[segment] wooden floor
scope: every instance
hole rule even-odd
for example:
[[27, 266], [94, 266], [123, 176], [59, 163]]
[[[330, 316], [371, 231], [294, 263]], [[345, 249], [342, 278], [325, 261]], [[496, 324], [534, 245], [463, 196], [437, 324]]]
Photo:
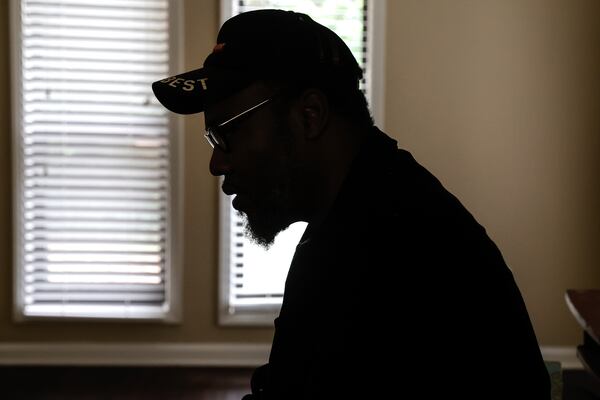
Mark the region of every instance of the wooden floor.
[[563, 400], [600, 400], [600, 381], [583, 370], [563, 370], [564, 394]]
[[[248, 368], [144, 367], [0, 367], [0, 399], [5, 400], [181, 400], [239, 400], [249, 392], [249, 385], [252, 369]], [[600, 400], [600, 382], [582, 370], [563, 370], [564, 392], [563, 400]]]
[[240, 400], [244, 394], [249, 393], [249, 385], [252, 369], [232, 368], [209, 368], [171, 367], [167, 368], [147, 367], [10, 367], [0, 367], [0, 399], [13, 400], [76, 400], [121, 400], [152, 400], [156, 399], [181, 400]]

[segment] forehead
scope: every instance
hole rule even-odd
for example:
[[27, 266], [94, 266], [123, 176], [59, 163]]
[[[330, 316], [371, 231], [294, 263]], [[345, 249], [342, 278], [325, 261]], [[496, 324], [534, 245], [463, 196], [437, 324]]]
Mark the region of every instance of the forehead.
[[219, 102], [206, 108], [204, 115], [206, 127], [213, 126], [227, 119], [256, 105], [260, 101], [264, 100], [270, 96], [272, 91], [264, 82], [255, 82], [249, 86]]

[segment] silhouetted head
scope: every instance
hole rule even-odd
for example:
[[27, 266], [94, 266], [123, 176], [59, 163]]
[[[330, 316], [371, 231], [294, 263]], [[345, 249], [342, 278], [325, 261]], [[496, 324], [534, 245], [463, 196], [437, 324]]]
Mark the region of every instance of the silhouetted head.
[[337, 34], [303, 14], [279, 10], [260, 10], [240, 14], [225, 22], [220, 31], [214, 49], [207, 57], [202, 68], [164, 79], [153, 84], [154, 93], [161, 103], [171, 111], [183, 114], [204, 112], [207, 139], [213, 148], [209, 171], [214, 175], [224, 177], [223, 192], [235, 196], [233, 206], [246, 215], [250, 233], [261, 244], [269, 245], [278, 233], [292, 223], [300, 220], [312, 222], [322, 217], [334, 200], [346, 172], [359, 147], [362, 133], [373, 124], [364, 95], [359, 88], [362, 71], [348, 47]]

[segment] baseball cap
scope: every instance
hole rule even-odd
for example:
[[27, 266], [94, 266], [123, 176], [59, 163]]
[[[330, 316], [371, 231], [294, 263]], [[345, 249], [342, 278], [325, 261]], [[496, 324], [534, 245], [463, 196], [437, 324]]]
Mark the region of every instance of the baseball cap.
[[260, 79], [270, 79], [285, 78], [304, 80], [312, 76], [325, 76], [346, 85], [350, 85], [357, 88], [363, 73], [352, 53], [342, 39], [330, 29], [312, 20], [308, 15], [291, 11], [268, 9], [245, 12], [235, 16], [225, 22], [219, 32], [216, 45], [204, 61], [203, 67], [163, 79], [152, 84], [153, 92], [162, 105], [173, 112], [181, 114], [191, 114], [204, 111], [206, 107], [216, 103], [234, 94]]

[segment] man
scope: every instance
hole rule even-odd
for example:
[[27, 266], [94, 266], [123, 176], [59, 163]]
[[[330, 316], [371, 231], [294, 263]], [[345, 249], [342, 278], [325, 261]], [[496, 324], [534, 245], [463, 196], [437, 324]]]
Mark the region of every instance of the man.
[[502, 256], [485, 231], [450, 193], [406, 151], [397, 149], [396, 142], [374, 127], [363, 95], [357, 86], [363, 74], [347, 46], [336, 34], [302, 14], [273, 10], [243, 13], [227, 21], [220, 30], [215, 47], [202, 68], [153, 83], [154, 94], [168, 109], [181, 114], [204, 112], [207, 138], [214, 149], [209, 167], [211, 174], [224, 177], [223, 192], [236, 196], [232, 205], [246, 215], [249, 234], [258, 242], [268, 246], [279, 232], [295, 221], [309, 222], [295, 253], [286, 282], [283, 304], [275, 329], [269, 363], [254, 372], [251, 399], [389, 399], [394, 398], [527, 399], [549, 399], [549, 380], [522, 297]]

